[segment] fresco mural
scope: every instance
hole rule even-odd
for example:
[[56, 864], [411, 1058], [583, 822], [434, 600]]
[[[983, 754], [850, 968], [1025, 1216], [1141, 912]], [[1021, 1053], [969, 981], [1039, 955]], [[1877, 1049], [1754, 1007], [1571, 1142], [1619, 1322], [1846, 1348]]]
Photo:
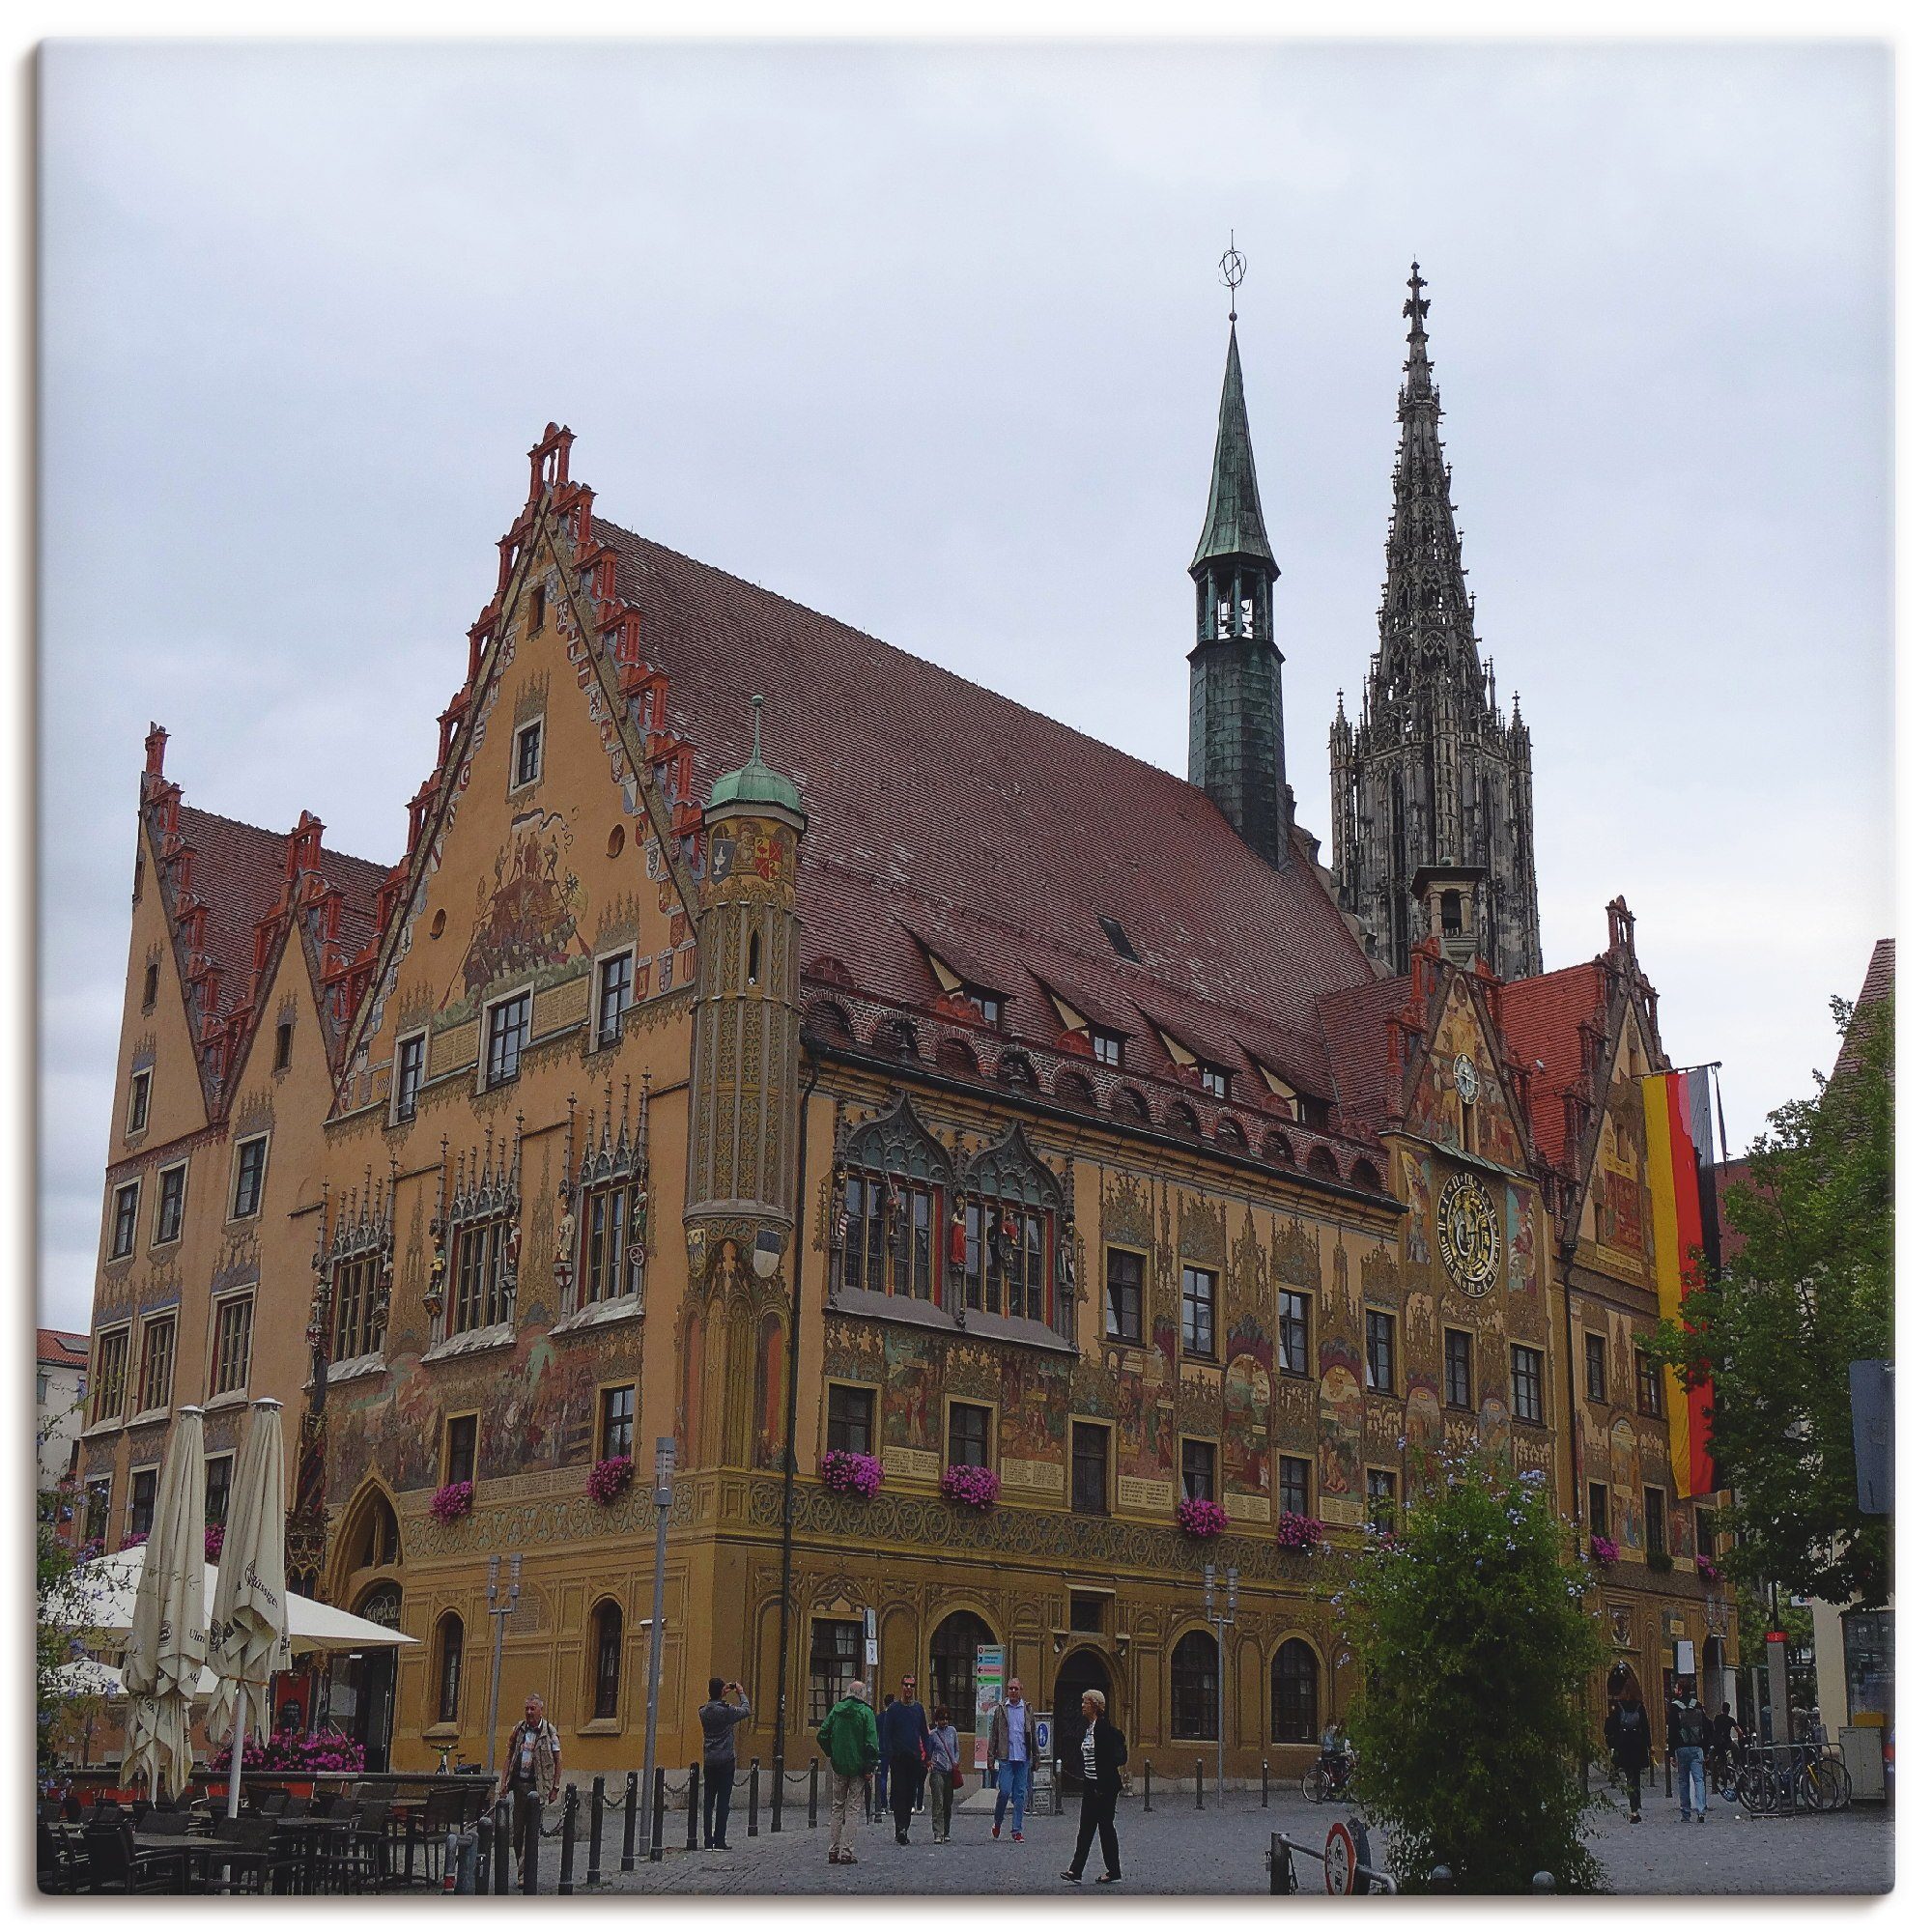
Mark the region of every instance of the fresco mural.
[[1405, 1406], [1402, 1443], [1404, 1473], [1413, 1482], [1432, 1476], [1439, 1465], [1444, 1445], [1444, 1424], [1440, 1395], [1433, 1379], [1425, 1375], [1411, 1374]]
[[930, 1452], [939, 1452], [942, 1406], [935, 1385], [936, 1350], [924, 1334], [888, 1326], [882, 1333], [881, 1440], [890, 1446]]
[[1154, 1506], [1172, 1500], [1175, 1477], [1178, 1328], [1171, 1319], [1162, 1315], [1151, 1324], [1152, 1348], [1145, 1350], [1107, 1349], [1106, 1367], [1117, 1387], [1117, 1477], [1122, 1502]]
[[1433, 1222], [1428, 1160], [1404, 1148], [1398, 1151], [1402, 1195], [1408, 1210], [1404, 1221], [1405, 1257], [1411, 1264], [1426, 1266], [1431, 1261]]
[[1641, 1456], [1635, 1429], [1627, 1417], [1617, 1416], [1609, 1430], [1612, 1517], [1612, 1536], [1626, 1552], [1641, 1553], [1644, 1544]]
[[589, 952], [577, 928], [585, 904], [583, 889], [567, 862], [573, 837], [565, 819], [556, 812], [537, 811], [512, 821], [506, 847], [496, 856], [493, 878], [477, 881], [477, 917], [461, 967], [463, 997], [466, 1001], [514, 976], [534, 975], [541, 985]]
[[1265, 1495], [1269, 1490], [1269, 1407], [1271, 1389], [1272, 1337], [1252, 1316], [1245, 1315], [1229, 1329], [1228, 1359], [1223, 1384], [1223, 1470], [1225, 1487], [1235, 1492]]
[[1350, 1337], [1332, 1335], [1321, 1343], [1319, 1352], [1318, 1485], [1324, 1520], [1345, 1522], [1359, 1520], [1364, 1492], [1362, 1447], [1365, 1402], [1360, 1350]]
[[1505, 1188], [1507, 1274], [1507, 1287], [1514, 1292], [1535, 1291], [1539, 1286], [1537, 1208], [1534, 1194], [1529, 1190], [1510, 1182]]
[[1020, 1473], [1044, 1486], [1059, 1487], [1063, 1480], [1069, 1399], [1069, 1380], [1066, 1363], [1058, 1359], [1039, 1360], [1019, 1350], [1002, 1350], [999, 1357], [1000, 1390], [1000, 1453], [1002, 1462], [1037, 1465]]

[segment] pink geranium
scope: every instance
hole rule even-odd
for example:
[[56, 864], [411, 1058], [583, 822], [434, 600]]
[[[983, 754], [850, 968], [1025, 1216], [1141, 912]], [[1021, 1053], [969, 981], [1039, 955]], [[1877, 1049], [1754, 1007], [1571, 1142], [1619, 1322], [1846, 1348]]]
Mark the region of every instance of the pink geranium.
[[882, 1465], [877, 1458], [862, 1452], [833, 1450], [825, 1453], [820, 1465], [820, 1479], [827, 1489], [867, 1500], [876, 1495], [883, 1483]]
[[952, 1464], [945, 1470], [941, 1484], [942, 1493], [950, 1499], [964, 1506], [980, 1510], [988, 1510], [997, 1502], [1000, 1492], [1000, 1480], [991, 1469], [972, 1464]]
[[1277, 1528], [1277, 1544], [1283, 1549], [1296, 1552], [1310, 1550], [1318, 1547], [1321, 1541], [1321, 1526], [1317, 1519], [1291, 1511], [1284, 1511], [1280, 1518]]
[[220, 1524], [210, 1524], [205, 1527], [204, 1544], [205, 1560], [210, 1563], [218, 1563], [225, 1540], [225, 1527]]
[[591, 1467], [586, 1482], [586, 1494], [596, 1503], [607, 1506], [614, 1502], [630, 1485], [634, 1476], [634, 1463], [629, 1456], [612, 1456], [602, 1460]]
[[1600, 1568], [1606, 1568], [1618, 1561], [1620, 1553], [1618, 1543], [1607, 1537], [1594, 1534], [1589, 1538], [1588, 1556], [1590, 1562]]
[[474, 1486], [469, 1480], [446, 1484], [437, 1491], [430, 1503], [431, 1514], [440, 1522], [450, 1524], [469, 1515], [473, 1507]]
[[1193, 1539], [1204, 1540], [1219, 1536], [1228, 1528], [1228, 1518], [1225, 1510], [1219, 1503], [1208, 1498], [1187, 1497], [1180, 1501], [1177, 1513], [1178, 1524], [1183, 1534]]

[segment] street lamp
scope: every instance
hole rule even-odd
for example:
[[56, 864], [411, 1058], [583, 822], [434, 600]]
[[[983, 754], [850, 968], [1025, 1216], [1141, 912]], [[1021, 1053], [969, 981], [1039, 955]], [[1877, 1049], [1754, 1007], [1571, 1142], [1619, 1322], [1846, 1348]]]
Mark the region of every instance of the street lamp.
[[1232, 1565], [1225, 1571], [1225, 1608], [1217, 1601], [1217, 1574], [1215, 1565], [1210, 1561], [1204, 1568], [1204, 1594], [1208, 1622], [1215, 1627], [1217, 1649], [1217, 1719], [1216, 1722], [1217, 1767], [1216, 1777], [1217, 1804], [1225, 1804], [1225, 1719], [1227, 1666], [1226, 1633], [1234, 1625], [1237, 1605], [1238, 1568]]
[[512, 1554], [507, 1591], [499, 1604], [498, 1595], [499, 1556], [493, 1554], [488, 1561], [486, 1592], [487, 1612], [494, 1623], [488, 1726], [489, 1741], [488, 1769], [493, 1777], [497, 1771], [498, 1706], [501, 1664], [507, 1620], [516, 1608], [521, 1590], [520, 1576], [523, 1557], [521, 1551]]
[[650, 1656], [646, 1706], [646, 1732], [642, 1793], [651, 1819], [649, 1858], [653, 1861], [661, 1861], [662, 1849], [655, 1832], [654, 1785], [657, 1757], [657, 1725], [663, 1647], [665, 1570], [675, 1444], [672, 1436], [659, 1436], [656, 1442], [656, 1487], [654, 1501], [657, 1513], [652, 1615], [650, 1619]]

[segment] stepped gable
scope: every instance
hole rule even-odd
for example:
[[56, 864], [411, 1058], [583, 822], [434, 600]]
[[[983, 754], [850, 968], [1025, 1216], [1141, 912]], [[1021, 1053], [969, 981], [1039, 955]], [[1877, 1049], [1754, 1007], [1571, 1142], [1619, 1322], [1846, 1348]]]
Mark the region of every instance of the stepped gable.
[[[592, 537], [616, 557], [614, 595], [641, 614], [641, 652], [668, 681], [670, 725], [695, 751], [694, 795], [702, 797], [741, 741], [752, 696], [765, 696], [769, 762], [800, 781], [811, 827], [802, 853], [798, 895], [807, 968], [837, 961], [860, 991], [898, 1005], [929, 1009], [939, 997], [925, 947], [1005, 997], [1008, 1034], [1050, 1044], [1065, 1032], [1045, 985], [1096, 1019], [1124, 1022], [1133, 1076], [1158, 1075], [1169, 1064], [1148, 1022], [1260, 1085], [1246, 1063], [1257, 1054], [1292, 1083], [1324, 1094], [1330, 1087], [1319, 1000], [1372, 977], [1362, 952], [1300, 849], [1278, 869], [1253, 854], [1207, 795], [1177, 777], [856, 630], [597, 518]], [[1122, 959], [1098, 923], [1101, 914], [1119, 920], [1140, 960]]]
[[1511, 1056], [1529, 1069], [1529, 1117], [1540, 1152], [1559, 1169], [1574, 1174], [1577, 1150], [1570, 1145], [1565, 1094], [1571, 1092], [1589, 1101], [1591, 1074], [1583, 1036], [1584, 1028], [1604, 1026], [1609, 1003], [1606, 978], [1602, 960], [1593, 961], [1502, 984], [1499, 989], [1504, 1035]]

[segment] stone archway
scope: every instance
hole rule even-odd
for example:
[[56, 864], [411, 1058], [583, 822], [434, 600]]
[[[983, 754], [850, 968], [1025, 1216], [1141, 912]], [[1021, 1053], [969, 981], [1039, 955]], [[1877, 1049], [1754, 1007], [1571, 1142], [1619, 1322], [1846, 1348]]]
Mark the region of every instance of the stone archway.
[[934, 1630], [929, 1644], [926, 1704], [929, 1710], [944, 1704], [962, 1741], [962, 1761], [970, 1768], [975, 1761], [970, 1743], [978, 1727], [976, 1668], [978, 1649], [997, 1641], [989, 1626], [972, 1610], [958, 1608], [942, 1620]]
[[1123, 1728], [1123, 1713], [1117, 1707], [1113, 1674], [1102, 1654], [1089, 1645], [1071, 1651], [1063, 1662], [1055, 1681], [1053, 1699], [1054, 1750], [1061, 1762], [1062, 1786], [1077, 1788], [1083, 1780], [1080, 1747], [1085, 1729], [1081, 1715], [1081, 1700], [1087, 1690], [1099, 1690], [1108, 1699], [1108, 1719]]
[[[340, 1678], [352, 1700], [348, 1715], [350, 1736], [363, 1747], [365, 1769], [373, 1773], [388, 1770], [396, 1688], [397, 1653], [393, 1647], [382, 1646], [350, 1653], [339, 1662]], [[400, 1629], [402, 1595], [399, 1583], [385, 1578], [360, 1593], [352, 1613], [391, 1629]]]

